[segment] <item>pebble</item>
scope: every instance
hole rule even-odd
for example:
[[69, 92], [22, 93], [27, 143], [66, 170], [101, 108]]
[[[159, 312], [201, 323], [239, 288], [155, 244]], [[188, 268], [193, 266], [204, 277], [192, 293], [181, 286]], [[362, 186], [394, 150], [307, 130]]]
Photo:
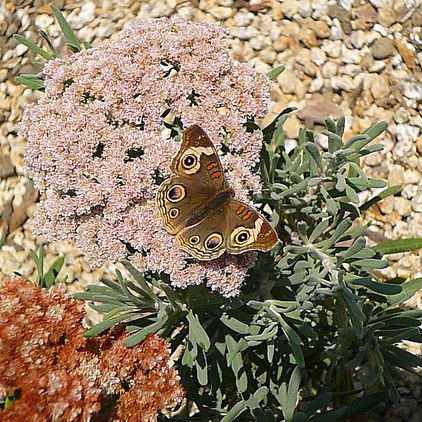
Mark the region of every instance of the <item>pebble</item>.
[[309, 17], [311, 14], [312, 13], [312, 9], [310, 0], [300, 0], [298, 3], [298, 13], [304, 18]]
[[322, 66], [325, 63], [331, 63], [336, 64], [330, 61], [327, 61], [327, 56], [324, 51], [318, 48], [311, 48], [310, 51], [310, 57], [309, 55], [310, 60], [318, 66]]
[[322, 76], [326, 79], [329, 79], [336, 75], [338, 71], [338, 65], [334, 62], [330, 61], [326, 61], [322, 66], [321, 71]]
[[409, 79], [411, 80], [404, 81], [401, 85], [401, 93], [407, 98], [416, 100], [418, 102], [422, 102], [422, 82], [417, 83], [419, 82], [413, 79]]
[[344, 34], [342, 28], [338, 19], [334, 18], [333, 20], [333, 24], [331, 27], [331, 38], [333, 41], [342, 40], [344, 39]]
[[388, 182], [388, 186], [403, 185], [404, 181], [404, 170], [401, 166], [397, 165], [390, 167], [390, 170], [387, 181]]
[[383, 61], [379, 60], [375, 60], [368, 69], [369, 72], [372, 73], [379, 73], [383, 70], [385, 69], [386, 65]]
[[325, 39], [321, 47], [322, 51], [324, 51], [328, 57], [333, 58], [339, 58], [341, 54], [342, 50], [342, 43], [340, 40], [336, 41], [325, 41]]
[[339, 0], [337, 1], [339, 5], [339, 6], [348, 11], [350, 11], [354, 2], [354, 0]]
[[92, 2], [84, 2], [78, 15], [78, 19], [81, 24], [85, 25], [89, 23], [94, 20], [96, 13], [96, 5]]
[[402, 217], [406, 217], [410, 215], [412, 211], [412, 207], [411, 203], [407, 198], [401, 197], [396, 197], [394, 205], [395, 209]]
[[345, 75], [342, 76], [333, 76], [331, 79], [331, 84], [334, 90], [337, 90], [349, 92], [354, 90], [358, 87], [356, 83], [351, 76]]
[[252, 22], [254, 18], [254, 16], [251, 12], [240, 11], [234, 15], [234, 22], [236, 26], [240, 26], [242, 27], [249, 26]]
[[267, 36], [260, 34], [258, 35], [253, 37], [249, 40], [250, 44], [254, 50], [258, 51], [262, 50], [270, 45], [270, 40]]
[[233, 11], [231, 7], [217, 6], [215, 7], [210, 8], [210, 12], [215, 18], [219, 20], [223, 20], [227, 19], [232, 15], [232, 11]]
[[[401, 189], [401, 193], [405, 198], [410, 199], [414, 198], [417, 195], [418, 191], [418, 185], [414, 184], [405, 184], [402, 190]], [[410, 183], [407, 181], [406, 179], [406, 183]], [[420, 174], [419, 171], [418, 174]]]
[[297, 77], [295, 73], [290, 70], [286, 69], [282, 74], [279, 79], [280, 86], [282, 90], [285, 94], [294, 94], [298, 85], [300, 84], [300, 80]]
[[394, 116], [394, 120], [397, 124], [401, 124], [406, 123], [409, 121], [410, 117], [410, 111], [403, 107], [400, 107], [395, 111]]
[[281, 10], [285, 18], [290, 19], [292, 19], [298, 12], [299, 6], [298, 1], [294, 0], [285, 0], [281, 2]]
[[370, 50], [375, 60], [376, 59], [385, 59], [393, 54], [394, 50], [394, 42], [391, 38], [387, 37], [382, 37], [372, 42], [374, 43], [370, 46]]
[[49, 27], [55, 22], [53, 16], [52, 16], [45, 14], [39, 14], [35, 15], [35, 24], [37, 28], [44, 30]]
[[251, 26], [245, 27], [241, 27], [233, 26], [229, 28], [231, 36], [240, 40], [251, 40], [251, 39], [260, 35], [259, 31], [255, 28]]
[[418, 213], [422, 213], [422, 188], [419, 188], [416, 194], [412, 200], [411, 202], [411, 206], [414, 212]]

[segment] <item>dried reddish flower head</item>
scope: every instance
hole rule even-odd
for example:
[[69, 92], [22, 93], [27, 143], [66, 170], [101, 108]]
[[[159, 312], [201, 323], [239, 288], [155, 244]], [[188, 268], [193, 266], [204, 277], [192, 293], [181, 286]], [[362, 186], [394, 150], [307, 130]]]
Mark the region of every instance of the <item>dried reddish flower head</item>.
[[[75, 301], [63, 287], [45, 291], [22, 279], [8, 281], [0, 287], [0, 399], [4, 399], [19, 390], [21, 396], [8, 407], [0, 411], [0, 420], [9, 422], [34, 421], [105, 421], [104, 414], [98, 413], [113, 394], [119, 396], [119, 405], [107, 413], [109, 417], [116, 415], [129, 422], [157, 420], [157, 411], [181, 402], [184, 393], [175, 370], [169, 366], [169, 355], [166, 342], [158, 336], [150, 335], [146, 341], [133, 348], [124, 347], [122, 341], [126, 335], [123, 326], [117, 327], [101, 338], [84, 339], [82, 321], [85, 315], [83, 302]], [[144, 398], [137, 401], [132, 399], [133, 395]], [[133, 385], [126, 392], [126, 385]]]
[[194, 263], [174, 245], [174, 239], [163, 230], [154, 202], [154, 198], [160, 181], [170, 175], [170, 165], [179, 145], [165, 126], [166, 121], [185, 127], [199, 123], [219, 148], [224, 141], [226, 153], [221, 157], [229, 181], [239, 199], [248, 201], [247, 189], [260, 190], [260, 179], [252, 170], [258, 160], [263, 138], [259, 134], [247, 132], [244, 125], [250, 117], [262, 117], [266, 112], [269, 99], [269, 80], [245, 64], [237, 64], [230, 59], [223, 29], [218, 25], [207, 23], [194, 24], [181, 17], [141, 21], [124, 30], [116, 40], [102, 46], [77, 53], [68, 58], [51, 61], [45, 66], [45, 95], [38, 103], [27, 108], [21, 126], [21, 132], [28, 140], [25, 159], [28, 173], [43, 196], [37, 208], [33, 224], [36, 232], [44, 235], [50, 240], [74, 239], [92, 265], [99, 265], [106, 259], [115, 260], [129, 258], [139, 270], [168, 273], [174, 286], [183, 287], [189, 284], [201, 284], [205, 278], [209, 286], [227, 296], [237, 295], [247, 271], [255, 259], [254, 253], [238, 257], [226, 257], [211, 263]]

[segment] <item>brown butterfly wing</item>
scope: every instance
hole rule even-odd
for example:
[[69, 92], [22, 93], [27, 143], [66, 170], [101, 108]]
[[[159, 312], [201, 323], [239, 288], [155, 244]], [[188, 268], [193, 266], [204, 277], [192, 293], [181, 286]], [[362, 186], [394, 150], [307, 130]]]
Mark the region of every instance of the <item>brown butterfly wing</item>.
[[[226, 188], [226, 182], [220, 160], [216, 150], [211, 140], [202, 128], [196, 124], [188, 128], [183, 132], [182, 143], [179, 151], [173, 160], [171, 167], [175, 174], [181, 176], [189, 176], [189, 180], [199, 182], [207, 185], [217, 193]], [[196, 178], [191, 177], [196, 175]]]
[[176, 237], [176, 242], [181, 249], [201, 260], [211, 260], [220, 256], [226, 251], [231, 254], [240, 254], [247, 251], [256, 250], [266, 252], [273, 248], [278, 241], [278, 237], [276, 232], [269, 222], [259, 213], [254, 209], [239, 201], [229, 198], [222, 205], [211, 210], [207, 216], [200, 222], [193, 226], [188, 227], [182, 230]]
[[[156, 195], [156, 202], [160, 213], [164, 228], [171, 234], [176, 234], [181, 230], [187, 226], [194, 224], [198, 221], [194, 218], [200, 210], [207, 204], [214, 194], [212, 187], [202, 183], [198, 180], [189, 180], [185, 177], [175, 176], [164, 181], [160, 186]], [[192, 178], [197, 179], [197, 175]]]
[[197, 224], [207, 213], [207, 207], [212, 201], [226, 186], [226, 182], [222, 167], [215, 148], [208, 136], [198, 125], [190, 127], [183, 132], [182, 144], [178, 153], [172, 163], [172, 170], [178, 175], [164, 181], [160, 186], [156, 195], [156, 201], [163, 223], [164, 228], [171, 234], [176, 234], [185, 227]]
[[277, 243], [279, 239], [275, 230], [264, 216], [251, 207], [237, 200], [231, 200], [227, 207], [227, 212], [229, 216], [228, 233], [226, 241], [227, 252], [231, 254], [239, 254], [246, 251], [255, 250], [266, 252], [272, 249]]

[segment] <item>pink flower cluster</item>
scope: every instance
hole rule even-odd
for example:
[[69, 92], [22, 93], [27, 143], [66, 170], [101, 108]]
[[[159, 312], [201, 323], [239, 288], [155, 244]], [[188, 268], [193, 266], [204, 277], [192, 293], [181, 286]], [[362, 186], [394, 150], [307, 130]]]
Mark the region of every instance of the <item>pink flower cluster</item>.
[[236, 63], [230, 58], [223, 29], [218, 25], [207, 23], [194, 24], [181, 17], [140, 21], [123, 31], [117, 39], [105, 45], [76, 53], [67, 58], [50, 61], [44, 69], [45, 96], [37, 103], [27, 107], [21, 126], [21, 134], [28, 139], [25, 159], [29, 175], [43, 195], [32, 222], [35, 232], [45, 235], [49, 240], [75, 240], [91, 265], [100, 265], [105, 260], [130, 259], [139, 270], [170, 274], [172, 285], [181, 287], [206, 281], [210, 287], [228, 297], [237, 295], [247, 272], [256, 257], [254, 253], [237, 256], [225, 256], [215, 261], [193, 263], [189, 256], [178, 250], [172, 237], [162, 228], [154, 200], [160, 181], [171, 175], [170, 164], [180, 145], [177, 139], [171, 138], [168, 124], [174, 124], [181, 129], [197, 123], [205, 129], [219, 150], [224, 143], [226, 154], [221, 156], [226, 175], [238, 198], [247, 201], [248, 190], [260, 190], [260, 178], [252, 170], [258, 160], [263, 138], [257, 133], [247, 132], [244, 125], [249, 118], [265, 116], [269, 100], [269, 80], [263, 75], [257, 74], [249, 65]]

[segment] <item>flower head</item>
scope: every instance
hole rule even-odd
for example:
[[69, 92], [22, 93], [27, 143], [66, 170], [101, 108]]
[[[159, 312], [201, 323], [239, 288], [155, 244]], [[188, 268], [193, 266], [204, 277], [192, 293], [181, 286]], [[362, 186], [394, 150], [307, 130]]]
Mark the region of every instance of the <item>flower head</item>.
[[[51, 290], [42, 289], [22, 279], [16, 279], [5, 282], [0, 288], [0, 401], [20, 390], [20, 396], [8, 407], [0, 410], [0, 419], [12, 422], [43, 420], [87, 421], [92, 419], [111, 397], [119, 395], [119, 404], [113, 411], [125, 421], [157, 420], [157, 411], [180, 403], [184, 395], [177, 373], [169, 364], [168, 344], [158, 335], [151, 335], [142, 343], [132, 348], [125, 347], [122, 341], [126, 336], [124, 326], [118, 326], [102, 337], [87, 339], [83, 337], [84, 328], [82, 322], [85, 315], [83, 303], [72, 299], [70, 294], [62, 287]], [[141, 403], [130, 399], [135, 396], [144, 398]], [[144, 420], [138, 415], [148, 415]], [[34, 408], [38, 412], [34, 419]]]
[[45, 67], [45, 96], [36, 104], [26, 108], [20, 131], [28, 140], [25, 158], [29, 175], [43, 195], [35, 213], [33, 222], [34, 230], [51, 240], [74, 239], [91, 264], [99, 265], [105, 260], [130, 259], [140, 270], [169, 273], [173, 284], [181, 287], [207, 281], [209, 286], [227, 296], [237, 295], [249, 267], [253, 264], [255, 254], [238, 257], [228, 256], [211, 263], [194, 263], [174, 245], [174, 240], [161, 226], [154, 200], [160, 181], [171, 175], [170, 166], [179, 144], [168, 129], [169, 125], [183, 127], [198, 124], [205, 129], [219, 150], [224, 142], [226, 152], [221, 158], [228, 179], [239, 199], [248, 201], [247, 190], [260, 190], [260, 179], [252, 170], [258, 160], [263, 137], [246, 131], [245, 124], [250, 117], [262, 117], [266, 112], [269, 99], [269, 83], [266, 77], [258, 74], [247, 64], [237, 64], [230, 59], [223, 29], [218, 25], [207, 23], [194, 24], [181, 17], [139, 21], [123, 31], [116, 40], [100, 47], [82, 51], [67, 58], [50, 61]]

